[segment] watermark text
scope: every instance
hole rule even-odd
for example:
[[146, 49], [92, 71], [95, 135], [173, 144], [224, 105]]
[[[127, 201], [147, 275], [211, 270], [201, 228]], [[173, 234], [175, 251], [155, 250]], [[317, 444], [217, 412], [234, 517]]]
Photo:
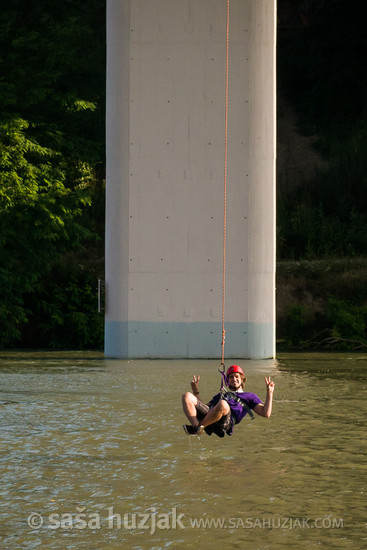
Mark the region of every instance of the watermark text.
[[85, 506], [81, 506], [70, 512], [54, 512], [47, 514], [32, 512], [27, 519], [27, 523], [30, 529], [35, 530], [43, 529], [80, 530], [88, 529], [92, 530], [109, 529], [126, 530], [132, 532], [144, 530], [152, 535], [161, 530], [210, 529], [226, 529], [230, 530], [243, 529], [280, 529], [284, 530], [301, 529], [340, 529], [345, 527], [343, 518], [338, 518], [330, 514], [319, 518], [301, 517], [263, 516], [259, 517], [244, 516], [222, 517], [210, 517], [206, 515], [198, 517], [192, 517], [180, 512], [175, 506], [169, 512], [163, 512], [153, 506], [142, 512], [120, 512], [115, 510], [113, 505], [109, 507], [103, 512], [89, 512]]

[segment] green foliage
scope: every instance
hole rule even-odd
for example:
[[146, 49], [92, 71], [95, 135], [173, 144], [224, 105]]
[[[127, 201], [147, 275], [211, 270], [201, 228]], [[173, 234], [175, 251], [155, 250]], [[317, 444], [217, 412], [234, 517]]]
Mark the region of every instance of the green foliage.
[[330, 297], [327, 306], [327, 320], [332, 332], [332, 337], [337, 338], [365, 341], [367, 344], [367, 306], [356, 305], [350, 302], [334, 297]]
[[278, 349], [321, 349], [344, 350], [367, 349], [367, 258], [345, 258], [343, 259], [309, 261], [305, 260], [297, 261], [277, 262], [277, 286], [279, 293], [277, 323]]
[[[345, 195], [345, 191], [341, 190], [338, 202], [344, 198], [346, 206], [343, 211], [338, 214], [337, 207], [331, 196], [326, 195], [320, 202], [315, 204], [317, 197], [316, 186], [320, 185], [319, 190], [324, 182], [320, 176], [314, 183], [299, 189], [284, 198], [278, 208], [278, 259], [313, 259], [325, 257], [365, 256], [367, 251], [367, 215], [353, 207], [348, 208], [349, 201]], [[329, 210], [334, 204], [334, 211]]]
[[309, 316], [308, 311], [306, 307], [298, 304], [290, 304], [287, 309], [286, 314], [284, 325], [284, 336], [288, 343], [291, 347], [298, 346], [305, 337], [305, 329], [307, 325]]
[[363, 29], [364, 21], [360, 16], [361, 2], [356, 0], [339, 0], [332, 2], [318, 2], [317, 18], [308, 26], [290, 35], [280, 36], [279, 43], [278, 64], [280, 85], [296, 110], [300, 121], [300, 128], [304, 133], [319, 136], [317, 147], [327, 161], [329, 168], [317, 173], [313, 180], [293, 188], [290, 181], [290, 192], [278, 201], [278, 259], [292, 259], [366, 255], [367, 251], [367, 144], [367, 65], [361, 62], [361, 53], [367, 48], [367, 36]]
[[367, 305], [357, 305], [335, 296], [329, 296], [324, 302], [322, 311], [314, 312], [308, 307], [300, 303], [291, 303], [286, 310], [280, 327], [280, 348], [287, 349], [317, 349], [351, 350], [362, 346], [367, 347]]
[[104, 316], [97, 311], [97, 282], [98, 274], [94, 267], [88, 267], [75, 265], [72, 267], [58, 266], [57, 270], [51, 272], [39, 291], [29, 296], [29, 308], [32, 312], [29, 323], [23, 332], [23, 345], [31, 347], [31, 343], [35, 340], [43, 347], [48, 347], [58, 349], [70, 349], [103, 348]]
[[[100, 197], [103, 187], [104, 125], [104, 27], [101, 22], [105, 12], [105, 1], [92, 0], [87, 3], [70, 0], [48, 1], [4, 0], [0, 15], [0, 148], [0, 346], [20, 345], [28, 323], [33, 322], [38, 299], [46, 312], [45, 300], [51, 304], [57, 294], [48, 294], [48, 275], [61, 261], [64, 254], [102, 243], [103, 217], [91, 207], [93, 198]], [[80, 345], [90, 342], [85, 315], [90, 314], [92, 299], [87, 283], [83, 283], [79, 292], [83, 293], [84, 311], [74, 304], [74, 310], [67, 312], [67, 320], [74, 328]]]

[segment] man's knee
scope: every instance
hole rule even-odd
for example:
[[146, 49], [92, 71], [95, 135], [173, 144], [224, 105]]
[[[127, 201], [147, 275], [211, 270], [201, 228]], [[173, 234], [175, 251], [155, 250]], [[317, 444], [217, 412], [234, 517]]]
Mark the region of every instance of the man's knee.
[[193, 394], [190, 392], [185, 392], [182, 396], [182, 402], [184, 403], [193, 402], [193, 398], [194, 398]]
[[215, 406], [216, 409], [222, 413], [222, 415], [225, 415], [229, 413], [230, 412], [230, 408], [228, 404], [225, 400], [221, 399]]

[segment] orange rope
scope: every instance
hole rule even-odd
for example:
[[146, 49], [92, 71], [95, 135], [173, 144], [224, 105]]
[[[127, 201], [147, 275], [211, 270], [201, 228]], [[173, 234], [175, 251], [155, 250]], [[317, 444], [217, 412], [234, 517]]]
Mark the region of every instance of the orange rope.
[[226, 226], [227, 194], [227, 162], [228, 140], [228, 90], [229, 58], [229, 0], [227, 0], [227, 14], [226, 37], [226, 69], [225, 92], [225, 139], [224, 162], [224, 211], [223, 244], [223, 276], [222, 299], [222, 342], [221, 346], [222, 354], [222, 365], [224, 365], [225, 328], [225, 293], [226, 271]]

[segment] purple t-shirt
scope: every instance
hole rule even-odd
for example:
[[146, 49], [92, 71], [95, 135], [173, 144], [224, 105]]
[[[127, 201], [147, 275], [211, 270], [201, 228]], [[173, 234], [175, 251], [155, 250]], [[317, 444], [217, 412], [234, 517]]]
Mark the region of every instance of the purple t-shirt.
[[[247, 413], [246, 409], [239, 403], [229, 398], [226, 400], [230, 406], [231, 412], [231, 426], [232, 428], [231, 433], [233, 430], [233, 424], [237, 424], [244, 418]], [[260, 399], [256, 394], [248, 392], [234, 392], [237, 396], [245, 401], [250, 409], [254, 409], [255, 405], [263, 403]], [[217, 393], [212, 399], [209, 403], [210, 407], [215, 405], [219, 401], [221, 394]]]

